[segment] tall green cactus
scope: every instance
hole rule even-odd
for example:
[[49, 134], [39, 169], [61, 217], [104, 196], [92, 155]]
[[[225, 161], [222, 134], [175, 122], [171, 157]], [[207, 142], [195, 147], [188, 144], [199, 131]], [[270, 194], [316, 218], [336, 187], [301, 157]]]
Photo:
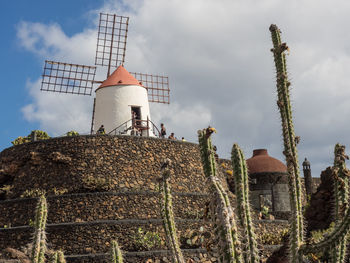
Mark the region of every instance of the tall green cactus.
[[257, 243], [251, 216], [251, 210], [249, 200], [249, 181], [247, 167], [245, 159], [242, 151], [238, 145], [234, 144], [232, 148], [231, 158], [235, 181], [235, 192], [237, 199], [237, 212], [239, 218], [240, 224], [244, 232], [243, 236], [245, 244], [245, 250], [243, 255], [245, 262], [258, 263], [260, 262], [259, 252], [257, 247]]
[[[292, 213], [290, 235], [290, 261], [294, 263], [302, 263], [304, 255], [318, 251], [322, 251], [331, 250], [331, 256], [330, 263], [340, 263], [345, 261], [346, 247], [346, 237], [350, 229], [350, 213], [348, 201], [349, 197], [348, 187], [349, 189], [348, 177], [349, 173], [345, 166], [345, 157], [344, 146], [337, 144], [335, 148], [334, 177], [335, 175], [335, 215], [336, 225], [332, 233], [325, 237], [320, 242], [312, 244], [304, 244], [304, 231], [302, 211], [302, 200], [300, 179], [299, 168], [296, 145], [296, 138], [293, 125], [289, 95], [289, 89], [290, 83], [287, 78], [286, 61], [284, 51], [288, 49], [287, 44], [281, 42], [280, 35], [280, 31], [276, 25], [271, 25], [270, 29], [273, 45], [273, 50], [276, 71], [278, 99], [277, 103], [280, 111], [284, 143], [284, 154], [286, 158], [289, 180], [290, 198]], [[342, 220], [340, 220], [341, 210], [344, 210]]]
[[[335, 145], [334, 153], [335, 157], [334, 162], [334, 169], [333, 167], [335, 177], [334, 180], [334, 202], [335, 206], [334, 213], [334, 218], [336, 225], [340, 221], [344, 214], [346, 214], [349, 208], [349, 183], [347, 171], [345, 163], [345, 159], [349, 159], [348, 158], [345, 153], [345, 146], [338, 144]], [[347, 239], [344, 238], [339, 245], [331, 250], [331, 262], [342, 262], [345, 260], [347, 243]]]
[[223, 188], [217, 175], [215, 152], [212, 145], [210, 136], [215, 130], [214, 128], [208, 127], [209, 128], [198, 131], [198, 136], [202, 163], [204, 172], [207, 178], [211, 182], [210, 190], [213, 196], [213, 201], [215, 201], [215, 211], [213, 221], [215, 234], [217, 241], [219, 253], [219, 262], [223, 262], [238, 263], [243, 262], [240, 247], [240, 242], [238, 238], [237, 229], [233, 212], [228, 196]]
[[292, 115], [289, 92], [290, 83], [288, 80], [288, 76], [286, 66], [286, 59], [284, 51], [288, 50], [288, 46], [284, 43], [281, 42], [280, 31], [276, 25], [271, 25], [269, 29], [270, 29], [273, 45], [272, 51], [274, 56], [274, 60], [276, 69], [276, 75], [278, 99], [277, 104], [279, 108], [281, 119], [284, 144], [284, 153], [286, 160], [289, 177], [289, 185], [290, 201], [292, 212], [290, 238], [290, 250], [291, 262], [298, 262], [298, 251], [304, 240], [304, 227], [302, 209], [302, 197], [300, 176], [295, 136]]
[[116, 240], [113, 240], [111, 243], [111, 263], [123, 263], [123, 258], [122, 253], [120, 249]]
[[33, 244], [32, 252], [32, 256], [31, 258], [33, 263], [42, 263], [45, 261], [46, 243], [46, 236], [45, 231], [47, 216], [47, 202], [45, 196], [41, 196], [39, 199], [36, 210], [34, 226], [35, 230]]
[[161, 203], [162, 215], [164, 227], [166, 234], [168, 246], [169, 246], [172, 253], [172, 259], [174, 263], [185, 263], [185, 261], [179, 244], [173, 212], [172, 205], [172, 198], [169, 180], [170, 176], [170, 170], [169, 168], [171, 164], [171, 159], [166, 159], [163, 163], [161, 169], [163, 170], [162, 177], [159, 183], [159, 187], [161, 194]]
[[66, 261], [64, 257], [64, 253], [63, 252], [59, 250], [60, 251], [56, 251], [53, 255], [50, 261], [50, 263], [66, 263]]

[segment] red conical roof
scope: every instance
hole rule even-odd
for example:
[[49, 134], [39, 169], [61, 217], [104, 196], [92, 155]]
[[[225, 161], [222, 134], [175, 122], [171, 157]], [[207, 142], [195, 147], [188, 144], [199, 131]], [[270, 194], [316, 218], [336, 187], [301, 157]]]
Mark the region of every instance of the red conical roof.
[[247, 165], [249, 174], [261, 173], [278, 172], [285, 173], [287, 172], [287, 168], [285, 164], [284, 164], [280, 161], [268, 155], [268, 153], [266, 149], [257, 149], [253, 151], [253, 156], [250, 158], [246, 160]]
[[100, 85], [98, 89], [101, 88], [110, 86], [125, 85], [135, 85], [142, 86], [138, 80], [134, 77], [121, 65]]

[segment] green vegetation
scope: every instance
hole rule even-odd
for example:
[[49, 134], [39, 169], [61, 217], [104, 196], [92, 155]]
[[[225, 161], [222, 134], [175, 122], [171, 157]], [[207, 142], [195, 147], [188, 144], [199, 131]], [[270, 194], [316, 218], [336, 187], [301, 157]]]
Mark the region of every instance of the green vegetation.
[[82, 178], [84, 187], [89, 190], [92, 191], [106, 191], [110, 190], [113, 186], [111, 179], [103, 177], [97, 176], [90, 175], [86, 176], [83, 176]]
[[285, 236], [289, 234], [288, 232], [288, 228], [284, 228], [280, 229], [275, 229], [274, 231], [270, 232], [271, 231], [266, 231], [260, 234], [258, 238], [259, 243], [265, 245], [278, 245], [283, 243]]
[[114, 240], [110, 243], [112, 243], [111, 250], [111, 262], [114, 263], [121, 263], [123, 262], [123, 258], [122, 253], [117, 242], [117, 241]]
[[67, 131], [66, 136], [79, 136], [79, 133], [73, 130], [68, 132]]
[[14, 144], [12, 145], [17, 145], [30, 142], [37, 140], [42, 140], [49, 139], [50, 137], [46, 132], [39, 130], [33, 130], [28, 136], [24, 137], [22, 137], [20, 136], [10, 143]]
[[66, 263], [64, 256], [64, 253], [61, 251], [56, 251], [51, 258], [50, 263]]
[[46, 194], [46, 191], [42, 189], [37, 188], [33, 188], [35, 189], [26, 190], [19, 196], [22, 198], [28, 198], [39, 197]]
[[139, 249], [145, 249], [150, 250], [154, 248], [159, 247], [161, 244], [161, 239], [158, 233], [156, 232], [146, 231], [139, 227], [136, 234], [134, 238], [134, 242], [135, 246]]

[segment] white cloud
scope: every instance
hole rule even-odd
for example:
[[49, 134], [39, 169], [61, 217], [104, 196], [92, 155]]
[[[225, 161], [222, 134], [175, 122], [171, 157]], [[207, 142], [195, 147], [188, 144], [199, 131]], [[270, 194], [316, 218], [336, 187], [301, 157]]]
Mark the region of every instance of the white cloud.
[[26, 120], [33, 122], [39, 122], [43, 130], [47, 131], [54, 136], [59, 136], [64, 134], [69, 131], [74, 130], [87, 135], [90, 131], [92, 108], [92, 97], [78, 96], [63, 94], [44, 92], [40, 92], [40, 84], [41, 80], [38, 80], [34, 82], [27, 81], [27, 88], [34, 101], [21, 109]]
[[93, 65], [96, 43], [96, 37], [97, 33], [96, 29], [85, 29], [81, 32], [70, 37], [66, 35], [58, 24], [51, 24], [47, 25], [39, 23], [27, 22], [22, 21], [18, 24], [17, 31], [17, 36], [20, 44], [27, 50], [36, 54], [42, 58], [50, 60], [57, 60], [72, 63], [86, 64]]
[[189, 105], [181, 106], [176, 102], [169, 105], [161, 105], [153, 104], [151, 105], [152, 109], [151, 113], [153, 120], [157, 126], [160, 126], [160, 123], [164, 123], [166, 127], [168, 136], [172, 132], [174, 132], [176, 137], [179, 139], [184, 136], [187, 140], [196, 141], [197, 130], [203, 127], [206, 127], [210, 125], [212, 120], [210, 109], [200, 104], [193, 105]]
[[[288, 58], [289, 73], [292, 81], [292, 98], [296, 132], [302, 139], [299, 156], [301, 160], [306, 156], [310, 159], [315, 175], [319, 175], [320, 170], [331, 164], [333, 145], [338, 141], [349, 146], [350, 140], [347, 135], [350, 129], [346, 119], [350, 112], [348, 78], [350, 63], [350, 37], [345, 33], [350, 20], [348, 13], [350, 2], [343, 0], [335, 1], [299, 0], [287, 3], [275, 0], [222, 1], [208, 0], [169, 1], [158, 0], [106, 1], [99, 10], [91, 10], [91, 18], [96, 24], [99, 11], [130, 16], [129, 31], [126, 56], [126, 68], [131, 71], [169, 75], [172, 105], [168, 106], [151, 104], [152, 120], [165, 123], [169, 132], [173, 131], [178, 136], [196, 140], [196, 130], [211, 124], [219, 130], [215, 140], [221, 156], [228, 157], [233, 142], [239, 142], [249, 158], [253, 148], [267, 147], [271, 155], [282, 159], [281, 131], [276, 103], [274, 72], [270, 35], [268, 28], [272, 22], [282, 27], [282, 40], [289, 44], [292, 52]], [[47, 25], [23, 21], [18, 27], [18, 39], [24, 48], [42, 58], [54, 59], [66, 62], [93, 65], [96, 43], [96, 29], [82, 27], [82, 32], [69, 37], [58, 24]], [[26, 119], [40, 121], [41, 125], [56, 133], [61, 133], [60, 127], [68, 128], [77, 123], [86, 130], [90, 124], [92, 102], [88, 99], [75, 96], [64, 96], [56, 101], [56, 94], [40, 93], [38, 84], [30, 84], [33, 102], [23, 109]], [[104, 79], [100, 69], [97, 79]], [[73, 115], [72, 122], [66, 112]]]

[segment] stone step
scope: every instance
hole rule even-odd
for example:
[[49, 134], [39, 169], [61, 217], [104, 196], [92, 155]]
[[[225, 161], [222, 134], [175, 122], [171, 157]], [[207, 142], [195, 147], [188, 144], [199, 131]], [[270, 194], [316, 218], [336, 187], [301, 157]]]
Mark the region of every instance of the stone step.
[[[50, 224], [46, 227], [48, 246], [53, 249], [61, 249], [68, 254], [104, 253], [109, 250], [111, 240], [116, 239], [122, 248], [126, 251], [139, 251], [153, 249], [164, 249], [166, 248], [163, 224], [162, 219], [138, 220], [125, 219], [123, 220], [104, 220], [93, 222]], [[211, 242], [210, 226], [209, 222], [194, 220], [182, 220], [177, 220], [178, 235], [183, 248], [197, 248]], [[6, 229], [0, 229], [0, 248], [10, 247], [18, 249], [31, 242], [33, 234], [33, 228], [26, 226], [14, 227]], [[189, 246], [187, 239], [190, 239], [194, 234], [198, 236]]]
[[[148, 262], [150, 263], [171, 262], [171, 254], [170, 250], [151, 250], [153, 251], [130, 252], [123, 252], [123, 256], [124, 262], [139, 262], [141, 263]], [[107, 263], [111, 262], [109, 253], [101, 253], [99, 254], [91, 254], [71, 255], [67, 255], [66, 258], [67, 263]], [[213, 252], [209, 252], [205, 249], [182, 249], [183, 254], [187, 263], [190, 258], [195, 262], [207, 262], [205, 263], [218, 262], [216, 257], [213, 256], [217, 254]]]
[[[135, 251], [123, 251], [123, 256], [124, 262], [148, 262], [150, 263], [171, 262], [171, 254], [170, 250], [164, 250]], [[202, 262], [209, 263], [218, 261], [218, 255], [216, 250], [207, 251], [206, 249], [202, 248], [196, 249], [182, 249], [182, 252], [187, 263], [190, 259], [194, 262]], [[93, 254], [91, 253], [89, 254], [71, 254], [69, 255], [65, 254], [65, 258], [68, 263], [107, 263], [111, 262], [109, 253], [97, 253]], [[263, 252], [261, 256], [265, 259], [275, 250], [280, 248], [280, 246], [264, 246]], [[16, 263], [21, 261], [17, 259], [10, 259], [0, 258], [0, 263]]]
[[[89, 193], [71, 194], [47, 197], [48, 205], [48, 223], [51, 224], [69, 222], [78, 222], [102, 220], [114, 220], [131, 218], [148, 219], [160, 218], [159, 193], [150, 191], [124, 191], [122, 192], [107, 192]], [[0, 227], [18, 226], [27, 225], [34, 220], [35, 209], [38, 198], [26, 198], [24, 199], [17, 199], [0, 201]], [[178, 217], [188, 219], [202, 218], [209, 198], [207, 194], [195, 193], [174, 193], [173, 198], [174, 214]]]
[[[53, 250], [62, 249], [70, 260], [67, 262], [106, 262], [104, 257], [100, 257], [109, 251], [111, 239], [116, 239], [121, 247], [130, 258], [127, 262], [144, 262], [148, 259], [164, 261], [163, 257], [150, 256], [146, 260], [148, 250], [165, 251], [166, 247], [164, 230], [161, 219], [139, 220], [141, 219], [125, 219], [123, 220], [103, 220], [92, 222], [49, 224], [47, 227], [47, 234], [48, 248]], [[211, 224], [202, 220], [189, 220], [177, 219], [178, 234], [182, 249], [201, 249], [208, 248], [213, 251], [214, 246], [213, 241]], [[0, 229], [0, 249], [7, 247], [19, 249], [31, 242], [33, 234], [33, 228], [28, 226], [19, 226], [5, 229]], [[284, 221], [276, 221], [267, 220], [265, 221], [259, 221], [260, 225], [257, 231], [257, 236], [261, 237], [274, 231], [275, 224], [288, 224]], [[265, 258], [280, 246], [272, 245], [261, 245], [261, 247]], [[260, 232], [263, 228], [262, 226], [268, 227], [262, 232]], [[192, 244], [187, 243], [191, 240]], [[269, 230], [269, 226], [273, 228]]]
[[[164, 248], [165, 242], [165, 237], [162, 219], [122, 219], [120, 220], [101, 220], [89, 222], [79, 222], [52, 224], [47, 225], [47, 239], [53, 248], [58, 249], [62, 248], [66, 252], [82, 254], [89, 253], [100, 253], [108, 251], [109, 243], [112, 239], [117, 239], [126, 251], [138, 250], [153, 248]], [[190, 248], [207, 247], [212, 244], [212, 228], [209, 221], [190, 219], [181, 219], [177, 218], [176, 221], [181, 242], [183, 248]], [[285, 234], [288, 227], [288, 222], [283, 220], [260, 220], [254, 222], [259, 243], [263, 245], [277, 245], [282, 243], [282, 236]], [[0, 229], [0, 248], [10, 247], [19, 248], [26, 245], [32, 240], [33, 228], [28, 226], [16, 226], [18, 227], [4, 228]], [[64, 243], [64, 247], [59, 246]]]

